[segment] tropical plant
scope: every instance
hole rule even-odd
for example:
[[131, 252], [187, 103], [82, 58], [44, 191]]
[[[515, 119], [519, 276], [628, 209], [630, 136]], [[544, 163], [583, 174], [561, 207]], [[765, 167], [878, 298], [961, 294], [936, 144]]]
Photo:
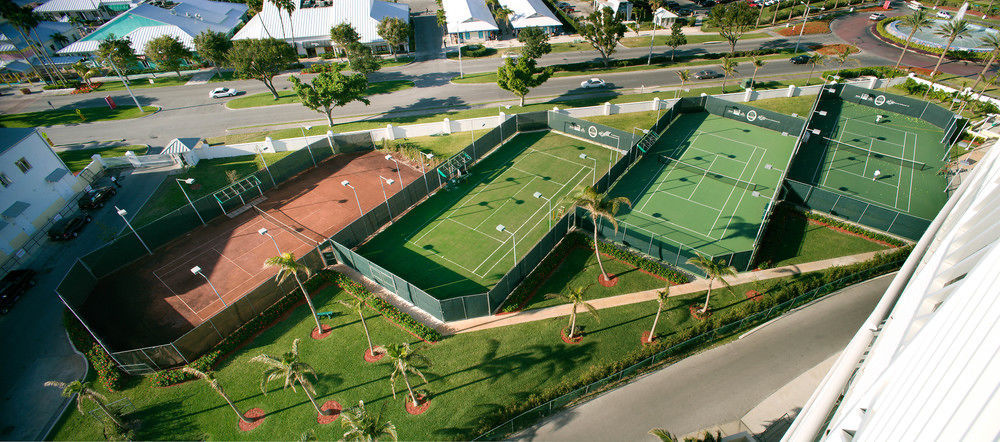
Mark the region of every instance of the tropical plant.
[[290, 276], [294, 278], [300, 289], [311, 311], [317, 326], [318, 333], [323, 333], [323, 328], [311, 299], [298, 274], [303, 272], [307, 278], [311, 275], [311, 270], [307, 267], [297, 261], [295, 255], [289, 251], [276, 256], [265, 259], [264, 268], [275, 267], [278, 269], [275, 279], [279, 284], [283, 282]]
[[759, 70], [765, 65], [765, 61], [763, 59], [756, 56], [752, 56], [750, 62], [754, 69], [754, 71], [750, 82], [752, 88], [755, 84], [755, 78]]
[[[677, 47], [688, 43], [688, 41], [682, 30], [681, 22], [675, 21], [671, 27], [671, 34], [667, 37], [666, 42], [667, 46], [671, 47], [671, 61], [673, 61]], [[647, 64], [649, 64], [649, 58], [648, 56]]]
[[[681, 83], [681, 89], [683, 89], [686, 84], [686, 82], [690, 80], [691, 75], [689, 70], [681, 70], [676, 72], [676, 74]], [[676, 89], [675, 92], [675, 98], [679, 95], [680, 89]]]
[[722, 84], [722, 93], [725, 93], [725, 89], [726, 81], [732, 76], [738, 74], [738, 62], [732, 58], [727, 55], [723, 60], [721, 67], [722, 71], [723, 69], [724, 76]]
[[689, 259], [688, 263], [697, 267], [706, 273], [709, 282], [704, 307], [700, 309], [700, 313], [707, 312], [712, 291], [712, 287], [713, 281], [717, 279], [723, 283], [727, 287], [732, 287], [724, 278], [728, 276], [732, 276], [736, 275], [736, 268], [727, 264], [721, 257], [718, 261], [714, 261], [710, 258], [696, 252], [697, 256]]
[[601, 55], [604, 66], [608, 66], [609, 57], [615, 52], [618, 44], [625, 32], [627, 28], [622, 22], [621, 18], [608, 7], [603, 7], [587, 16], [585, 20], [579, 22], [578, 29], [579, 34], [595, 48]]
[[742, 37], [744, 33], [753, 28], [755, 20], [752, 8], [747, 2], [738, 1], [730, 3], [716, 5], [710, 10], [708, 20], [710, 24], [719, 28], [719, 35], [723, 37], [731, 46], [730, 56], [734, 53], [736, 44]]
[[345, 22], [331, 27], [330, 34], [332, 42], [339, 47], [346, 53], [346, 52], [352, 44], [360, 42], [360, 36], [351, 24]]
[[[245, 0], [246, 5], [248, 6], [248, 10], [254, 15], [258, 15], [262, 12], [264, 0]], [[269, 38], [273, 37], [272, 36], [266, 26], [266, 22], [261, 16], [260, 19], [261, 26]]]
[[181, 370], [186, 373], [203, 380], [209, 385], [211, 389], [221, 396], [242, 421], [249, 423], [253, 423], [256, 419], [244, 416], [225, 392], [217, 379], [212, 372], [203, 372], [195, 368], [189, 366], [185, 366]]
[[578, 307], [583, 307], [594, 316], [595, 320], [600, 321], [600, 317], [596, 308], [585, 300], [584, 293], [589, 286], [585, 287], [577, 286], [571, 288], [569, 292], [565, 294], [559, 293], [551, 293], [546, 295], [546, 299], [554, 299], [564, 301], [571, 304], [571, 313], [569, 321], [569, 333], [568, 338], [571, 339], [575, 337], [576, 331], [576, 320]]
[[649, 339], [652, 340], [656, 335], [655, 333], [659, 318], [661, 313], [664, 306], [668, 300], [670, 295], [670, 287], [668, 284], [663, 290], [659, 290], [656, 292], [657, 296], [655, 300], [657, 303], [657, 309], [651, 329], [650, 328]]
[[443, 9], [439, 9], [436, 13], [436, 23], [439, 27], [443, 29], [447, 28], [447, 18], [445, 13]]
[[123, 77], [126, 82], [128, 81], [128, 75], [127, 70], [138, 62], [138, 58], [128, 39], [122, 38], [117, 38], [114, 34], [110, 34], [98, 44], [98, 48], [95, 54], [98, 61], [108, 65]]
[[921, 9], [909, 15], [904, 16], [901, 20], [901, 25], [910, 27], [911, 30], [907, 37], [902, 51], [894, 67], [898, 69], [908, 49], [913, 36], [918, 30], [929, 26], [933, 23], [927, 12], [927, 9], [921, 8]]
[[630, 200], [626, 197], [618, 197], [610, 198], [597, 192], [594, 188], [588, 186], [581, 190], [574, 204], [586, 210], [590, 213], [594, 226], [594, 234], [593, 238], [595, 253], [602, 275], [605, 280], [609, 280], [607, 273], [604, 269], [599, 250], [598, 243], [598, 227], [601, 219], [607, 220], [612, 226], [616, 233], [618, 228], [618, 223], [615, 217], [622, 205], [631, 206]]
[[402, 376], [412, 403], [415, 407], [420, 405], [409, 381], [408, 375], [411, 374], [418, 376], [426, 385], [427, 381], [423, 373], [414, 365], [419, 364], [425, 366], [430, 366], [430, 361], [425, 356], [419, 353], [420, 347], [413, 348], [407, 343], [390, 345], [385, 347], [387, 362], [393, 366], [393, 371], [390, 377], [390, 382], [394, 399], [396, 396], [396, 389], [395, 384], [397, 377]]
[[[291, 41], [291, 45], [297, 57], [298, 53], [295, 41], [293, 21], [291, 15], [296, 9], [297, 1], [291, 0], [270, 0], [278, 10], [279, 19], [281, 17], [281, 13], [284, 12], [288, 14]], [[283, 21], [282, 23], [282, 34], [283, 32]]]
[[296, 338], [292, 344], [291, 350], [283, 354], [280, 359], [265, 354], [261, 354], [250, 359], [251, 362], [266, 364], [260, 386], [263, 394], [267, 395], [267, 384], [273, 380], [283, 380], [283, 389], [290, 387], [296, 392], [295, 384], [300, 385], [309, 400], [319, 414], [326, 415], [332, 414], [327, 410], [322, 410], [314, 399], [315, 389], [308, 377], [310, 374], [314, 379], [318, 379], [314, 369], [308, 364], [300, 360], [298, 349], [300, 339]]
[[358, 406], [344, 410], [341, 416], [341, 425], [347, 430], [343, 435], [343, 440], [369, 442], [376, 441], [380, 439], [386, 440], [397, 441], [398, 439], [396, 428], [391, 422], [383, 419], [383, 413], [386, 402], [384, 402], [378, 413], [374, 414], [368, 411], [364, 402], [360, 400]]
[[227, 63], [227, 54], [232, 46], [232, 42], [224, 33], [212, 31], [208, 29], [195, 36], [193, 40], [196, 52], [201, 59], [209, 61], [216, 69], [217, 73], [221, 72], [219, 68]]
[[192, 56], [191, 51], [180, 41], [178, 37], [171, 35], [162, 35], [147, 42], [145, 49], [145, 55], [163, 68], [175, 71], [180, 78], [179, 70], [183, 63]]
[[43, 386], [58, 388], [61, 389], [61, 396], [68, 398], [73, 398], [74, 396], [78, 411], [82, 414], [86, 413], [83, 408], [83, 404], [84, 400], [89, 400], [95, 403], [116, 426], [125, 427], [124, 423], [120, 419], [114, 412], [107, 407], [106, 403], [107, 399], [101, 394], [92, 388], [91, 382], [74, 381], [67, 383], [56, 381], [46, 381]]
[[837, 53], [833, 56], [831, 60], [836, 63], [839, 68], [843, 69], [845, 65], [849, 64], [855, 66], [859, 66], [860, 62], [854, 58], [849, 48], [844, 48], [843, 50]]
[[548, 41], [549, 37], [548, 33], [538, 27], [529, 27], [520, 30], [516, 39], [523, 44], [521, 51], [521, 56], [536, 59], [551, 52], [551, 46]]
[[536, 59], [527, 57], [518, 57], [517, 59], [509, 58], [505, 60], [503, 64], [498, 67], [497, 72], [497, 82], [498, 86], [505, 90], [512, 92], [520, 98], [520, 106], [524, 106], [526, 94], [533, 88], [539, 86], [545, 82], [551, 77], [553, 70], [551, 67], [540, 69], [536, 68]]
[[378, 35], [385, 40], [393, 57], [397, 58], [396, 51], [400, 45], [404, 44], [409, 37], [410, 31], [410, 27], [409, 23], [398, 18], [394, 17], [386, 17], [378, 23], [377, 30]]
[[69, 43], [69, 39], [61, 33], [57, 32], [50, 35], [50, 39], [57, 45], [61, 48], [65, 46]]
[[980, 82], [985, 78], [985, 74], [996, 60], [997, 56], [1000, 55], [1000, 34], [996, 33], [990, 33], [981, 39], [982, 46], [989, 48], [989, 58], [982, 71], [978, 75], [976, 80], [970, 90], [974, 91]]
[[825, 65], [827, 61], [827, 55], [816, 53], [809, 56], [807, 63], [809, 63], [811, 67], [809, 76], [807, 78], [807, 84], [811, 83], [811, 78], [817, 65]]
[[371, 339], [369, 330], [366, 324], [364, 314], [364, 309], [367, 305], [367, 297], [371, 295], [366, 294], [361, 296], [351, 296], [348, 301], [340, 300], [338, 302], [352, 310], [358, 314], [367, 340], [369, 352], [375, 354], [374, 346]]
[[947, 43], [944, 49], [939, 56], [937, 61], [935, 67], [930, 74], [933, 83], [933, 77], [936, 75], [944, 57], [949, 51], [954, 41], [960, 37], [967, 35], [971, 30], [964, 19], [959, 21], [947, 21], [941, 25], [934, 31], [935, 35], [947, 39]]
[[[55, 78], [44, 61], [40, 56], [45, 52], [40, 50], [37, 46], [30, 38], [31, 30], [38, 26], [40, 19], [30, 6], [20, 6], [12, 1], [4, 1], [0, 3], [0, 14], [18, 31], [25, 47], [21, 47], [12, 40], [14, 48], [25, 60], [30, 59], [30, 55], [39, 55], [39, 59], [43, 61], [41, 65], [43, 69], [48, 77], [50, 82], [55, 82]], [[28, 62], [28, 65], [40, 79], [43, 78], [40, 72], [33, 63]], [[13, 36], [7, 36], [9, 40]]]
[[80, 77], [88, 86], [92, 87], [91, 78], [99, 73], [98, 69], [89, 65], [81, 60], [70, 66]]
[[279, 97], [273, 82], [273, 77], [281, 72], [298, 59], [292, 47], [282, 40], [268, 38], [266, 39], [249, 39], [236, 41], [228, 53], [229, 64], [233, 67], [236, 76], [245, 79], [255, 79], [261, 81], [273, 96], [276, 101]]
[[370, 47], [358, 42], [348, 44], [346, 53], [350, 70], [363, 75], [367, 78], [368, 75], [381, 69], [381, 58], [375, 55]]
[[678, 442], [675, 436], [666, 430], [661, 428], [654, 428], [649, 430], [648, 434], [655, 436], [662, 442]]

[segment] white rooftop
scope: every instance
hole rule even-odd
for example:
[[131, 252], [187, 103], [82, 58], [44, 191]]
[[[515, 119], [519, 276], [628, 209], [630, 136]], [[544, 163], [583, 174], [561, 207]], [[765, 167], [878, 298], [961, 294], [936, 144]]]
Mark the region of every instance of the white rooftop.
[[490, 11], [486, 5], [484, 0], [443, 0], [442, 3], [447, 19], [447, 33], [453, 33], [487, 31], [498, 31], [499, 29]]
[[561, 22], [557, 19], [555, 15], [545, 4], [542, 0], [498, 0], [501, 5], [513, 11], [509, 16], [510, 21], [512, 26], [518, 29], [532, 27], [543, 27], [560, 26]]
[[33, 12], [42, 13], [74, 12], [77, 11], [96, 11], [102, 4], [128, 4], [130, 0], [50, 0], [35, 8]]
[[294, 10], [290, 20], [286, 12], [278, 10], [271, 1], [265, 1], [262, 11], [251, 19], [233, 38], [233, 40], [266, 38], [269, 36], [290, 41], [294, 30], [295, 41], [300, 42], [329, 40], [331, 27], [343, 23], [350, 23], [358, 33], [362, 43], [372, 43], [384, 41], [377, 33], [378, 23], [385, 18], [394, 17], [409, 22], [409, 5], [402, 3], [392, 3], [380, 0], [335, 0], [330, 7], [303, 8]]

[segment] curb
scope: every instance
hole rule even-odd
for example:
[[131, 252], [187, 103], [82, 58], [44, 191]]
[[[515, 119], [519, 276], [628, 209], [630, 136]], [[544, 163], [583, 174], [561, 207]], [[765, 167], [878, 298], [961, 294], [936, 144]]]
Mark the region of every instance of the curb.
[[[39, 433], [40, 437], [36, 437], [36, 440], [51, 440], [50, 437], [53, 430], [56, 425], [62, 418], [75, 398], [71, 397], [64, 399], [63, 404], [60, 411], [51, 418], [47, 427], [43, 432]], [[86, 356], [77, 349], [70, 338], [67, 330], [64, 330], [66, 338], [74, 352], [82, 358], [85, 364], [85, 370], [82, 379], [86, 379], [90, 372], [90, 363]]]

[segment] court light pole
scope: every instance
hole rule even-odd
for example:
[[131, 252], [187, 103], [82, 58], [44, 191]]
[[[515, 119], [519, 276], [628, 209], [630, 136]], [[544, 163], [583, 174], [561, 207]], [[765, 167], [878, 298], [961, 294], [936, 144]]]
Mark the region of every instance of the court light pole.
[[257, 151], [260, 156], [262, 162], [271, 180], [273, 185], [276, 187], [277, 185], [269, 169], [269, 166], [265, 159], [263, 155], [263, 149], [258, 146], [255, 146], [255, 150]]
[[195, 183], [195, 178], [180, 179], [174, 178], [180, 188], [186, 199], [196, 214], [203, 225], [206, 225], [206, 223], [194, 205], [192, 201], [181, 184], [182, 183], [186, 184], [191, 185]]
[[596, 158], [592, 158], [588, 157], [585, 153], [581, 153], [579, 156], [580, 159], [590, 160], [594, 161], [595, 165], [594, 167], [593, 174], [592, 186], [597, 184], [596, 183], [596, 176], [597, 162]]
[[[810, 1], [802, 2], [800, 0], [800, 4], [804, 4], [805, 6], [803, 17], [803, 21], [793, 54], [797, 54], [799, 49], [803, 33], [808, 20], [808, 13], [810, 9], [809, 2]], [[820, 8], [821, 11], [826, 8]]]
[[270, 236], [268, 229], [266, 228], [262, 228], [257, 231], [260, 235], [269, 237], [272, 241], [279, 255], [282, 253], [275, 239], [271, 234]]
[[544, 197], [541, 192], [534, 192], [533, 196], [537, 199], [542, 199], [546, 200], [548, 205], [549, 209], [547, 217], [549, 221], [548, 223], [550, 231], [553, 225], [551, 224], [552, 218], [552, 212], [551, 199]]
[[310, 147], [308, 141], [305, 131], [310, 130], [313, 126], [299, 126], [302, 133], [304, 144], [305, 142], [305, 147], [309, 153], [314, 166], [317, 164]]
[[202, 276], [210, 286], [224, 306], [228, 308], [228, 305], [221, 296], [210, 280], [201, 270], [203, 270], [199, 266], [195, 266], [190, 269], [191, 273], [193, 274]]
[[[421, 173], [423, 176], [425, 181], [425, 185], [427, 189], [427, 193], [430, 194], [429, 183], [427, 179], [425, 169], [425, 165], [423, 160], [421, 160]], [[423, 153], [423, 154], [429, 162], [430, 161], [434, 158], [434, 155], [430, 153]]]
[[387, 194], [385, 190], [385, 184], [392, 185], [394, 181], [392, 179], [388, 179], [379, 175], [380, 181], [380, 185], [382, 189], [384, 198], [388, 213], [390, 217], [390, 223], [393, 218], [393, 216], [389, 205], [388, 200]]
[[516, 243], [515, 235], [511, 232], [507, 230], [504, 225], [500, 224], [495, 227], [497, 231], [510, 234], [512, 239], [512, 248], [514, 259], [515, 265], [517, 264]]
[[354, 193], [356, 201], [358, 206], [359, 212], [363, 217], [364, 214], [362, 207], [361, 209], [360, 201], [357, 194], [356, 189], [354, 186], [352, 186], [348, 180], [341, 181], [341, 185], [345, 187], [351, 188]]
[[120, 215], [125, 222], [128, 227], [137, 238], [150, 255], [152, 255], [152, 251], [148, 246], [142, 239], [130, 223], [126, 216], [127, 215], [127, 211], [116, 206], [114, 207], [118, 215]]
[[385, 157], [386, 160], [389, 160], [394, 162], [396, 166], [397, 177], [400, 183], [402, 189], [403, 185], [402, 178], [401, 180], [400, 168], [399, 164], [397, 160], [393, 158], [391, 154], [387, 154]]

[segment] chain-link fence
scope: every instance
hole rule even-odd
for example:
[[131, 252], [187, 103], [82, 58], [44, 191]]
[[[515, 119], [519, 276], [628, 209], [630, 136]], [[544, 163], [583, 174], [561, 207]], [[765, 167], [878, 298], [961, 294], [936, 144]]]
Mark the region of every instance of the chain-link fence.
[[938, 105], [927, 101], [865, 88], [849, 84], [835, 85], [839, 97], [843, 100], [867, 106], [878, 109], [882, 109], [922, 120], [940, 128], [945, 132], [941, 142], [948, 146], [964, 123], [960, 117]]
[[808, 184], [786, 178], [785, 185], [786, 201], [841, 218], [866, 226], [912, 240], [918, 240], [930, 225], [931, 220], [914, 216], [838, 193], [830, 191]]

